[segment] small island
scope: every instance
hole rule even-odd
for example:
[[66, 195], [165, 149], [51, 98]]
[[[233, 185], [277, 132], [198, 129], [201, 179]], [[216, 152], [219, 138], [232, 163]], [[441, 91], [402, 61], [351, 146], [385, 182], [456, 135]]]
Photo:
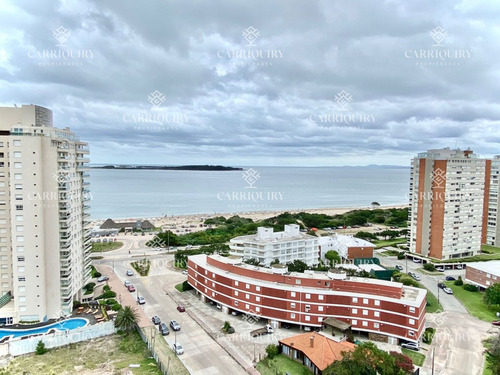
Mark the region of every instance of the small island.
[[103, 166], [96, 166], [90, 167], [96, 169], [123, 169], [146, 170], [179, 170], [202, 171], [240, 171], [244, 168], [230, 167], [218, 165], [196, 165], [174, 166], [156, 166], [134, 165], [107, 165]]

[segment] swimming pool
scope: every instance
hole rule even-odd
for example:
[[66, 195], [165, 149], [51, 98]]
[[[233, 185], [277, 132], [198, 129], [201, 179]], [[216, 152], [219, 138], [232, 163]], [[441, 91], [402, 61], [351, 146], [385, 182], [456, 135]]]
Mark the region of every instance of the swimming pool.
[[60, 322], [54, 323], [46, 326], [30, 329], [17, 329], [13, 330], [5, 329], [0, 329], [0, 340], [7, 336], [11, 336], [13, 338], [36, 334], [46, 333], [52, 329], [62, 331], [71, 330], [85, 326], [88, 324], [88, 320], [83, 318], [72, 318]]

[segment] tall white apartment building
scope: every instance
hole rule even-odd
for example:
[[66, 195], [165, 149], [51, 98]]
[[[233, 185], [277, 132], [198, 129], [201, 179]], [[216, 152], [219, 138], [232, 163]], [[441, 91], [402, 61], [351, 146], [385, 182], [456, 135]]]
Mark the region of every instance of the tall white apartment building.
[[49, 109], [34, 105], [25, 105], [16, 108], [0, 107], [0, 323], [10, 324], [22, 321], [43, 321], [71, 314], [74, 299], [81, 298], [82, 288], [90, 279], [91, 247], [89, 222], [90, 218], [89, 205], [90, 196], [87, 167], [89, 150], [87, 144], [79, 140], [69, 128], [61, 129], [53, 127], [52, 113]]
[[454, 150], [446, 148], [431, 150], [420, 154], [412, 160], [410, 183], [410, 210], [409, 214], [410, 236], [410, 251], [422, 255], [439, 259], [450, 259], [476, 255], [480, 252], [481, 245], [485, 240], [485, 231], [486, 225], [490, 175], [489, 167], [490, 161], [479, 157], [470, 150]]
[[319, 254], [318, 237], [313, 236], [300, 232], [300, 225], [292, 224], [290, 225], [285, 225], [283, 232], [274, 232], [273, 228], [261, 227], [257, 228], [257, 234], [236, 237], [230, 240], [230, 254], [243, 257], [245, 260], [253, 258], [257, 259], [262, 265], [268, 266], [278, 258], [280, 264], [285, 264], [298, 259], [310, 265], [318, 264]]
[[486, 240], [483, 242], [489, 245], [500, 247], [500, 210], [499, 187], [500, 165], [500, 156], [496, 155], [491, 161], [488, 206], [487, 217]]

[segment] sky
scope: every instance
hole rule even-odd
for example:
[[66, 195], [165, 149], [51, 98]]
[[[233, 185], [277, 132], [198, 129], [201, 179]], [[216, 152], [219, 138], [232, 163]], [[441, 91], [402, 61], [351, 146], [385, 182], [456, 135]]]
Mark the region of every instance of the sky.
[[482, 156], [500, 155], [500, 48], [500, 4], [498, 0], [432, 1], [412, 0], [390, 1], [281, 0], [173, 1], [159, 0], [137, 1], [109, 0], [105, 1], [3, 0], [0, 4], [0, 106], [36, 104], [53, 109], [55, 127], [71, 127], [90, 146], [92, 163], [181, 165], [186, 164], [219, 164], [235, 166], [328, 166], [381, 164], [407, 166], [416, 154], [431, 148], [470, 148]]

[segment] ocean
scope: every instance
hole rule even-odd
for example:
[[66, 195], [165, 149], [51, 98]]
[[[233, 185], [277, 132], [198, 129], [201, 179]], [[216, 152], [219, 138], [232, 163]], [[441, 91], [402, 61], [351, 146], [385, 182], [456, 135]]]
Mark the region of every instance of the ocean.
[[245, 167], [243, 171], [184, 171], [162, 170], [120, 170], [90, 169], [91, 197], [91, 216], [93, 220], [111, 218], [115, 219], [156, 217], [168, 215], [235, 213], [239, 212], [291, 210], [315, 208], [369, 207], [374, 200], [382, 205], [408, 204], [409, 168], [371, 167]]

